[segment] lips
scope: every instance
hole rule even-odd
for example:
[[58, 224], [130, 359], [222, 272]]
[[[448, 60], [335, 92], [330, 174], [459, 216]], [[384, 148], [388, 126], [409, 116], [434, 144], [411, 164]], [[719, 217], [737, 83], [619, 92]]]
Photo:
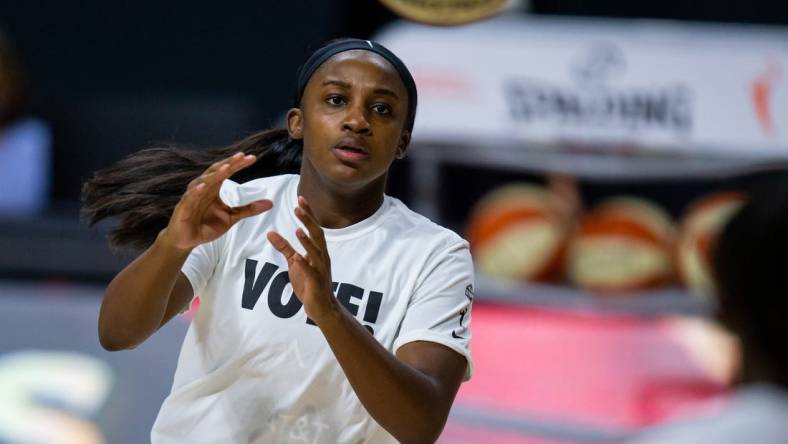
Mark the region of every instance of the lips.
[[350, 137], [346, 137], [339, 140], [335, 145], [333, 151], [341, 160], [353, 162], [363, 160], [369, 156], [369, 150], [362, 142], [357, 139]]

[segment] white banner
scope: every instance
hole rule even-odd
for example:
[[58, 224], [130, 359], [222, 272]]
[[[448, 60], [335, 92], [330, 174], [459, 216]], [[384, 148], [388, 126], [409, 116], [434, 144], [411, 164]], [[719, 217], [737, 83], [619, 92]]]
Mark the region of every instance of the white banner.
[[505, 16], [468, 26], [452, 28], [439, 28], [403, 23], [395, 24], [379, 35], [377, 39], [401, 57], [415, 75], [420, 97], [414, 140], [418, 143], [511, 144], [555, 150], [600, 150], [608, 154], [659, 156], [668, 155], [754, 159], [788, 158], [788, 31], [780, 29], [642, 22], [537, 19]]

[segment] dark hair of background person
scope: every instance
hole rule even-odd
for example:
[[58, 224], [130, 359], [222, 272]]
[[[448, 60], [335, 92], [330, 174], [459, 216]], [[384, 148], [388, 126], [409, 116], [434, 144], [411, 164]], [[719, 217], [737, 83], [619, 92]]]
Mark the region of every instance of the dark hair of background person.
[[17, 119], [24, 113], [27, 102], [28, 85], [22, 67], [15, 50], [10, 42], [0, 30], [0, 128]]
[[742, 383], [761, 382], [774, 383], [788, 390], [788, 348], [785, 343], [788, 336], [788, 298], [786, 294], [788, 269], [788, 178], [783, 174], [780, 179], [752, 191], [747, 202], [725, 227], [716, 246], [714, 257], [714, 266], [719, 302], [719, 318], [729, 328], [740, 337], [743, 351], [743, 363], [740, 378]]

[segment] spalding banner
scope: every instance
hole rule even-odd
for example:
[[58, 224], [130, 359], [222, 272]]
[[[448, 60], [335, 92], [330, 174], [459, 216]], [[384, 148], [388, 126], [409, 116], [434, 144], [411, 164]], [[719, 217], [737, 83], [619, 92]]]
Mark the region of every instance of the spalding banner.
[[[413, 142], [425, 144], [504, 146], [534, 153], [577, 152], [645, 158], [654, 166], [661, 158], [666, 174], [691, 167], [692, 161], [676, 166], [675, 157], [726, 159], [732, 163], [788, 157], [788, 31], [716, 25], [682, 25], [652, 22], [597, 21], [502, 16], [460, 28], [442, 29], [406, 23], [394, 24], [376, 38], [400, 56], [413, 72], [421, 95]], [[639, 173], [628, 164], [622, 169], [606, 161], [598, 167], [610, 173]], [[508, 163], [528, 158], [522, 156], [503, 159]], [[589, 165], [565, 167], [570, 170]], [[699, 161], [700, 168], [710, 165]]]

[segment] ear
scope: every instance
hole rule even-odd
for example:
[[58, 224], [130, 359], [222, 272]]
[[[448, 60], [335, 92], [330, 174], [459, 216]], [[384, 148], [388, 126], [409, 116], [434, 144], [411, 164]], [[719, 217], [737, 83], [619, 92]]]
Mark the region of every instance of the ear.
[[287, 125], [288, 131], [290, 138], [295, 140], [299, 140], [303, 138], [303, 113], [301, 109], [297, 108], [291, 108], [287, 114]]
[[406, 157], [411, 137], [409, 130], [403, 130], [401, 134], [395, 157], [399, 160], [403, 159]]

